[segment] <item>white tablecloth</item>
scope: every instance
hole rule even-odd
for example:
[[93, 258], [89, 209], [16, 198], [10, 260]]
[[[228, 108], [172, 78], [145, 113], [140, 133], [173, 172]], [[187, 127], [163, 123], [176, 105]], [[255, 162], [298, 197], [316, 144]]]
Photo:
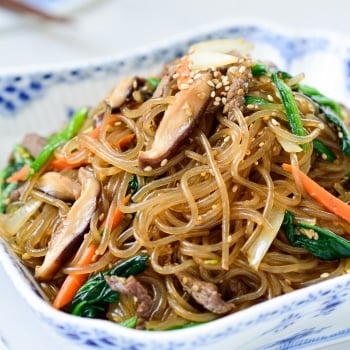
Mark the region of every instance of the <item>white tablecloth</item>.
[[[296, 0], [283, 2], [279, 0], [253, 0], [249, 1], [221, 0], [210, 1], [206, 0], [177, 0], [172, 2], [157, 0], [140, 1], [134, 0], [112, 0], [84, 1], [62, 1], [62, 7], [57, 10], [72, 16], [74, 20], [71, 24], [65, 25], [40, 22], [31, 18], [19, 18], [0, 8], [0, 71], [9, 68], [15, 69], [30, 65], [60, 63], [95, 58], [161, 40], [186, 30], [222, 19], [233, 19], [245, 17], [255, 17], [291, 27], [297, 31], [301, 28], [316, 29], [330, 29], [340, 31], [350, 36], [349, 4], [343, 0], [322, 1], [316, 0]], [[73, 350], [79, 348], [71, 346], [52, 331], [40, 323], [19, 296], [8, 277], [0, 266], [0, 349], [22, 350], [26, 348], [55, 350], [68, 349]], [[350, 349], [350, 343], [332, 347], [332, 349]], [[58, 4], [58, 0], [50, 2]]]

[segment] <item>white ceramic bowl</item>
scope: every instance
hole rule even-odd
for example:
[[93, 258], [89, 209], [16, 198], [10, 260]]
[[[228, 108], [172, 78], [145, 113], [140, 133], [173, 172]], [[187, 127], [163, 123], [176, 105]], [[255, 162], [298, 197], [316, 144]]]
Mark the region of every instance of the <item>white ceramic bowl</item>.
[[[1, 153], [0, 164], [4, 165], [11, 148], [26, 132], [35, 131], [45, 134], [56, 131], [75, 108], [84, 105], [95, 105], [123, 75], [156, 73], [163, 63], [183, 53], [189, 45], [200, 40], [219, 37], [243, 37], [256, 45], [254, 56], [275, 62], [279, 67], [292, 73], [306, 72], [307, 82], [331, 97], [346, 103], [350, 96], [350, 44], [340, 34], [320, 32], [295, 32], [254, 20], [215, 24], [186, 33], [151, 47], [139, 48], [133, 52], [105, 58], [100, 60], [74, 64], [62, 67], [42, 67], [20, 72], [0, 72], [0, 127]], [[108, 321], [79, 318], [55, 310], [42, 299], [32, 278], [14, 255], [7, 248], [0, 240], [0, 260], [19, 293], [43, 322], [55, 329], [59, 334], [77, 344], [91, 345], [94, 349], [123, 350], [250, 349], [311, 349], [350, 339], [350, 328], [347, 321], [350, 304], [350, 275], [346, 275], [291, 293], [212, 322], [188, 329], [164, 332], [148, 332], [124, 328]]]

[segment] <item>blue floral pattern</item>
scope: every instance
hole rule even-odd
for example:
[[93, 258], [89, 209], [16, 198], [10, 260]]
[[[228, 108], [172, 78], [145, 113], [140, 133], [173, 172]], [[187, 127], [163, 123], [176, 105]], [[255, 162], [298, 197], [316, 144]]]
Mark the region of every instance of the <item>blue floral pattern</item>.
[[111, 59], [101, 64], [93, 64], [82, 67], [73, 67], [69, 69], [54, 71], [47, 71], [40, 73], [21, 75], [11, 75], [0, 78], [0, 116], [16, 116], [19, 109], [25, 106], [33, 100], [41, 97], [51, 88], [59, 84], [75, 84], [87, 79], [101, 80], [110, 75], [146, 68], [156, 63], [160, 64], [182, 55], [190, 45], [197, 41], [222, 37], [243, 37], [253, 43], [264, 43], [273, 44], [278, 50], [285, 63], [286, 70], [294, 60], [310, 52], [321, 51], [328, 47], [330, 44], [328, 40], [323, 38], [291, 37], [279, 34], [257, 26], [234, 26], [218, 30], [215, 32], [207, 33], [195, 36], [183, 42], [177, 42], [168, 47], [161, 47], [150, 52], [140, 53], [127, 59]]
[[[30, 274], [0, 240], [0, 259], [6, 270], [12, 278], [21, 296], [25, 299], [42, 321], [69, 341], [92, 349], [117, 350], [178, 350], [201, 349], [271, 349], [278, 350], [305, 349], [350, 338], [350, 328], [342, 320], [347, 316], [346, 311], [350, 306], [350, 276], [345, 275], [266, 302], [208, 324], [185, 330], [168, 332], [166, 338], [156, 332], [142, 332], [128, 329], [124, 330], [108, 321], [83, 319], [55, 311], [43, 301], [36, 284]], [[165, 62], [179, 56], [193, 43], [205, 39], [224, 37], [243, 37], [255, 44], [268, 47], [268, 53], [279, 57], [284, 69], [291, 68], [295, 61], [312, 54], [327, 50], [334, 54], [331, 39], [323, 37], [317, 37], [286, 35], [258, 25], [237, 25], [233, 24], [191, 36], [186, 39], [177, 40], [168, 45], [162, 45], [150, 51], [146, 51], [130, 56], [110, 58], [102, 62], [67, 68], [62, 70], [54, 70], [23, 74], [0, 76], [0, 121], [21, 118], [21, 111], [36, 101], [44, 100], [49, 93], [61, 86], [75, 87], [87, 82], [92, 89], [118, 75], [134, 74], [135, 71], [151, 71], [155, 67], [159, 67]], [[344, 57], [345, 89], [347, 93], [350, 88], [350, 53], [348, 49]], [[65, 116], [71, 113], [75, 106], [65, 101]]]

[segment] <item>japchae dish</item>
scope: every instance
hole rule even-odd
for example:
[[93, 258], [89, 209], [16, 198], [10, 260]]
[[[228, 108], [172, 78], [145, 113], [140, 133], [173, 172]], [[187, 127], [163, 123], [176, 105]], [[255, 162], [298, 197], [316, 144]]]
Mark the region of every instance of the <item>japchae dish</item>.
[[1, 172], [0, 219], [0, 235], [33, 274], [48, 301], [57, 309], [83, 317], [100, 318], [137, 329], [166, 330], [196, 325], [239, 311], [277, 296], [348, 272], [350, 252], [349, 161], [350, 152], [349, 113], [345, 106], [327, 97], [315, 88], [303, 83], [303, 74], [293, 75], [281, 70], [272, 63], [253, 59], [251, 45], [243, 40], [220, 39], [195, 44], [180, 58], [166, 64], [158, 76], [146, 77], [140, 76], [128, 77], [116, 83], [115, 87], [98, 105], [79, 108], [62, 130], [47, 137], [30, 134], [14, 147], [8, 166]]

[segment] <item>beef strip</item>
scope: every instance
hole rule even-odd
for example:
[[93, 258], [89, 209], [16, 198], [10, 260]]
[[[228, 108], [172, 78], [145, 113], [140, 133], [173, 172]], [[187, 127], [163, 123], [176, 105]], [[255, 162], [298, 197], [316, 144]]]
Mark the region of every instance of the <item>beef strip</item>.
[[47, 143], [47, 139], [35, 133], [29, 133], [24, 136], [24, 137], [21, 143], [22, 146], [25, 147], [34, 158], [38, 156], [41, 151], [46, 144]]
[[201, 305], [206, 309], [216, 314], [224, 314], [228, 313], [234, 309], [235, 305], [231, 303], [225, 302], [222, 298], [218, 290], [217, 286], [212, 283], [204, 281], [195, 277], [189, 273], [184, 271], [181, 271], [176, 274], [181, 284], [186, 291]]
[[148, 293], [147, 289], [133, 276], [126, 278], [115, 276], [106, 276], [105, 279], [109, 285], [111, 289], [119, 292], [126, 295], [132, 296], [136, 298], [136, 314], [138, 318], [137, 327], [139, 329], [143, 329], [145, 322], [149, 319], [151, 312], [152, 303], [152, 299]]
[[238, 64], [229, 68], [227, 74], [232, 82], [229, 89], [227, 93], [227, 101], [224, 110], [226, 112], [230, 112], [232, 109], [237, 108], [243, 111], [245, 104], [245, 95], [248, 93], [249, 83], [252, 77], [251, 70], [251, 63], [250, 59], [241, 58]]

